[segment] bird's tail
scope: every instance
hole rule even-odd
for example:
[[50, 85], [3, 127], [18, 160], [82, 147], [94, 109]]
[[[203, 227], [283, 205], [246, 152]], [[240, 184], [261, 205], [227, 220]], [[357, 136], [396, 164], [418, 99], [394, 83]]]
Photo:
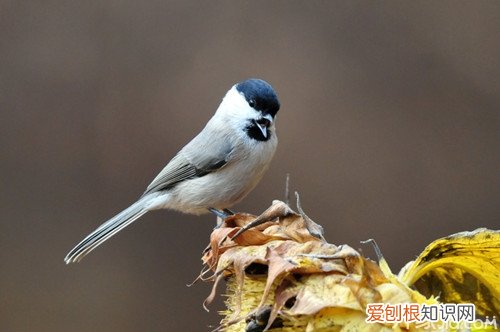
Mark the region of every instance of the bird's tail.
[[146, 195], [126, 209], [104, 223], [86, 237], [67, 254], [64, 260], [66, 264], [78, 262], [82, 259], [89, 253], [118, 232], [129, 225], [143, 215], [148, 212], [148, 200], [151, 199], [150, 195]]

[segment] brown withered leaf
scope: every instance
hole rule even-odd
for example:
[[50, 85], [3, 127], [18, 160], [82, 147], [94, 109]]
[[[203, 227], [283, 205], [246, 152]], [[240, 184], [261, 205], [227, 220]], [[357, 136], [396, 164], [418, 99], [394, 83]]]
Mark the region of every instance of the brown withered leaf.
[[214, 230], [211, 235], [209, 248], [204, 254], [202, 261], [211, 267], [226, 250], [235, 246], [242, 246], [261, 245], [274, 240], [292, 240], [298, 242], [319, 241], [316, 237], [312, 236], [307, 229], [303, 218], [292, 210], [284, 203], [280, 201], [274, 201], [271, 207], [264, 211], [260, 216], [256, 217], [250, 214], [241, 213], [230, 216], [224, 220], [220, 227]]
[[285, 218], [281, 218], [279, 223], [271, 225], [263, 231], [264, 234], [271, 235], [275, 237], [279, 237], [285, 239], [293, 240], [297, 242], [320, 241], [320, 240], [312, 235], [305, 226], [304, 219], [299, 215], [294, 214], [290, 214]]
[[290, 308], [294, 305], [297, 294], [299, 290], [297, 287], [297, 283], [291, 278], [285, 278], [275, 289], [274, 301], [268, 321], [266, 327], [266, 329], [270, 327], [277, 317], [280, 310], [286, 305]]
[[232, 239], [236, 238], [249, 229], [258, 227], [268, 222], [278, 220], [282, 217], [286, 217], [290, 213], [294, 213], [286, 204], [280, 201], [274, 201], [272, 205], [259, 216], [255, 218], [250, 222], [240, 226], [241, 228], [238, 232], [234, 234]]
[[[272, 205], [259, 216], [250, 222], [241, 227], [232, 237], [233, 240], [239, 237], [250, 229], [251, 229], [261, 226], [258, 230], [262, 230], [264, 234], [278, 238], [294, 240], [300, 242], [315, 240], [320, 240], [309, 232], [306, 220], [300, 215], [295, 212], [287, 205], [283, 201], [275, 200]], [[274, 221], [273, 224], [269, 222]]]

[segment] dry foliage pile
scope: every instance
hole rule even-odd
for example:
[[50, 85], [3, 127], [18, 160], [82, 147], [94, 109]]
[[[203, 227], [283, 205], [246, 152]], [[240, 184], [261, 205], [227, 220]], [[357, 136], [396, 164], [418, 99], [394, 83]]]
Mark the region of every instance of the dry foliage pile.
[[[208, 304], [215, 298], [218, 285], [223, 278], [227, 281], [226, 306], [219, 329], [227, 331], [241, 331], [256, 332], [271, 329], [275, 331], [425, 331], [414, 323], [387, 324], [366, 322], [365, 310], [368, 303], [439, 303], [433, 290], [439, 289], [442, 299], [459, 298], [475, 303], [480, 309], [479, 314], [499, 314], [500, 258], [499, 233], [482, 229], [472, 233], [458, 234], [445, 240], [447, 245], [437, 242], [432, 245], [414, 262], [410, 262], [401, 272], [399, 277], [394, 276], [381, 256], [378, 263], [364, 257], [348, 245], [336, 246], [325, 241], [322, 228], [305, 215], [298, 204], [299, 213], [294, 212], [288, 205], [280, 201], [274, 201], [271, 207], [259, 216], [238, 214], [227, 217], [221, 226], [213, 231], [209, 245], [202, 258], [206, 268], [199, 278], [214, 281], [213, 290], [204, 305]], [[474, 264], [492, 264], [497, 274], [492, 276], [453, 264], [457, 262], [457, 251], [467, 257]], [[464, 277], [476, 287], [469, 292], [448, 286], [449, 277], [457, 284]], [[474, 244], [482, 249], [486, 246], [488, 250], [481, 250], [483, 261], [474, 260], [469, 250]], [[409, 287], [420, 284], [421, 292]], [[213, 271], [210, 277], [203, 277]]]

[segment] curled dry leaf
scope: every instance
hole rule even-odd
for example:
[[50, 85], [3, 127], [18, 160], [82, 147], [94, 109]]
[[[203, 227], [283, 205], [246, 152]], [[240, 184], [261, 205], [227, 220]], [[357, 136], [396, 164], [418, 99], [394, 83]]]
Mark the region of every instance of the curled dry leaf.
[[430, 299], [409, 287], [420, 277], [427, 274], [418, 269], [432, 256], [428, 252], [436, 252], [428, 248], [427, 255], [406, 269], [401, 280], [394, 275], [381, 255], [378, 264], [364, 257], [347, 245], [335, 246], [324, 241], [321, 226], [315, 223], [300, 209], [300, 214], [281, 201], [274, 201], [271, 207], [259, 216], [236, 214], [225, 219], [221, 226], [212, 232], [209, 248], [205, 251], [202, 259], [207, 268], [213, 271], [214, 288], [204, 304], [209, 304], [215, 296], [217, 283], [224, 277], [227, 281], [227, 309], [222, 312], [223, 318], [219, 330], [232, 331], [264, 331], [268, 329], [275, 331], [421, 331], [415, 324], [397, 324], [367, 323], [365, 310], [368, 303], [438, 303], [433, 294], [426, 294]]
[[476, 315], [483, 317], [500, 317], [500, 232], [481, 228], [470, 232], [462, 232], [436, 240], [429, 245], [425, 249], [416, 260], [408, 263], [401, 271], [399, 275], [402, 282], [413, 287], [423, 294], [429, 296], [437, 293], [441, 302], [474, 303], [476, 310]]

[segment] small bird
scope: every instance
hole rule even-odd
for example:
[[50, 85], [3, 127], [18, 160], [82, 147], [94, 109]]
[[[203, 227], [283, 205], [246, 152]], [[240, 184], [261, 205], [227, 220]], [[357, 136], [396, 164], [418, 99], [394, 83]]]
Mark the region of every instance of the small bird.
[[266, 171], [275, 152], [278, 142], [275, 130], [274, 121], [280, 106], [277, 96], [271, 85], [260, 79], [248, 79], [233, 86], [226, 94], [216, 112], [200, 133], [179, 151], [154, 179], [139, 199], [129, 207], [104, 223], [85, 238], [68, 253], [64, 260], [67, 264], [79, 261], [102, 243], [149, 211], [159, 209], [170, 209], [192, 214], [199, 215], [210, 211], [220, 216], [229, 213], [228, 208], [242, 200], [258, 183]]

